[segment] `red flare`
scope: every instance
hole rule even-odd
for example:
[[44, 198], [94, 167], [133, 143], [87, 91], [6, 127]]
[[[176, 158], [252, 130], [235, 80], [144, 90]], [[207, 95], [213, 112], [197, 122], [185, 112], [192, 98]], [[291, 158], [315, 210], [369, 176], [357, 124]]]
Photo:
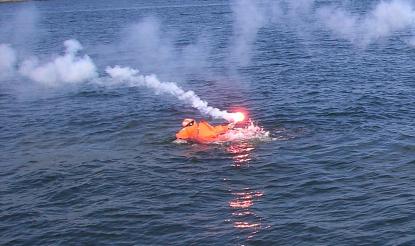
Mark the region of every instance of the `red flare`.
[[237, 112], [233, 114], [233, 119], [235, 123], [241, 122], [245, 120], [245, 115], [241, 112]]

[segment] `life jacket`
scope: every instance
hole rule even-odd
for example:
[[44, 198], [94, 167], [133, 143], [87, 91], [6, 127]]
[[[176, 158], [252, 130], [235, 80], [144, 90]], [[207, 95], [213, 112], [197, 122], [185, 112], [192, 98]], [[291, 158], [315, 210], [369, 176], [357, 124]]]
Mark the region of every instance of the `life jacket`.
[[192, 126], [188, 126], [183, 128], [176, 134], [176, 138], [184, 140], [197, 142], [202, 143], [207, 143], [216, 141], [223, 140], [223, 134], [229, 130], [228, 126], [221, 126], [223, 125], [214, 126], [210, 125], [207, 121], [202, 121], [199, 123], [195, 122]]

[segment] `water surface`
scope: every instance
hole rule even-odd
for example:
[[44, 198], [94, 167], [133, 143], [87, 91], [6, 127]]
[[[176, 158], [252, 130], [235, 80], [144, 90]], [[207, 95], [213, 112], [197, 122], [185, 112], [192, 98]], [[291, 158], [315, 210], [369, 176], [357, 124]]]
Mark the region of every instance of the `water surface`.
[[[415, 52], [396, 36], [363, 49], [331, 36], [325, 29], [315, 28], [302, 35], [294, 27], [281, 24], [261, 29], [254, 44], [252, 61], [246, 66], [230, 70], [225, 66], [232, 28], [232, 12], [228, 1], [90, 1], [37, 1], [26, 3], [0, 5], [0, 26], [26, 5], [34, 7], [38, 13], [37, 35], [14, 46], [25, 48], [28, 53], [45, 56], [61, 52], [63, 41], [70, 38], [78, 39], [101, 69], [109, 65], [123, 64], [151, 73], [157, 73], [163, 80], [176, 81], [186, 89], [193, 90], [212, 105], [224, 109], [242, 107], [248, 110], [252, 119], [271, 133], [275, 141], [234, 143], [222, 145], [180, 145], [173, 143], [175, 133], [184, 117], [202, 118], [197, 111], [169, 96], [157, 95], [153, 91], [141, 88], [103, 87], [87, 84], [68, 88], [42, 89], [28, 81], [2, 81], [0, 99], [0, 245], [77, 245], [81, 244], [170, 245], [338, 245], [414, 245], [415, 160], [414, 83]], [[138, 57], [140, 53], [113, 54], [109, 44], [118, 44], [124, 28], [151, 15], [160, 21], [164, 32], [171, 32], [176, 47], [196, 42], [200, 35], [206, 37], [213, 50], [203, 70], [189, 70], [185, 67], [145, 65]], [[2, 34], [0, 42], [14, 43], [18, 38]], [[355, 5], [363, 11], [365, 6]]]

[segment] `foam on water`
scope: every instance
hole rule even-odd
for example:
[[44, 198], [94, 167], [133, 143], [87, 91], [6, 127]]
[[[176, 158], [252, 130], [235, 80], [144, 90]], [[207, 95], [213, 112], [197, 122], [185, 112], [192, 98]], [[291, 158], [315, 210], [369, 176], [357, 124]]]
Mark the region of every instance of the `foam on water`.
[[265, 130], [264, 128], [258, 125], [254, 122], [251, 119], [247, 125], [247, 126], [240, 128], [235, 128], [229, 131], [225, 134], [226, 142], [252, 141], [256, 141], [261, 142], [276, 140], [270, 136], [270, 132]]

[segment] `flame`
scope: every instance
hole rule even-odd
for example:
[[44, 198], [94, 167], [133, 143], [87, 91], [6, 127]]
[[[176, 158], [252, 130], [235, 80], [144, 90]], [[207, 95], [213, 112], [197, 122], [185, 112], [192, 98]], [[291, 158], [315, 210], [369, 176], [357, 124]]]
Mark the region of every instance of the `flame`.
[[245, 120], [245, 115], [241, 112], [236, 112], [235, 114], [234, 112], [232, 117], [234, 122], [236, 123], [241, 122]]

